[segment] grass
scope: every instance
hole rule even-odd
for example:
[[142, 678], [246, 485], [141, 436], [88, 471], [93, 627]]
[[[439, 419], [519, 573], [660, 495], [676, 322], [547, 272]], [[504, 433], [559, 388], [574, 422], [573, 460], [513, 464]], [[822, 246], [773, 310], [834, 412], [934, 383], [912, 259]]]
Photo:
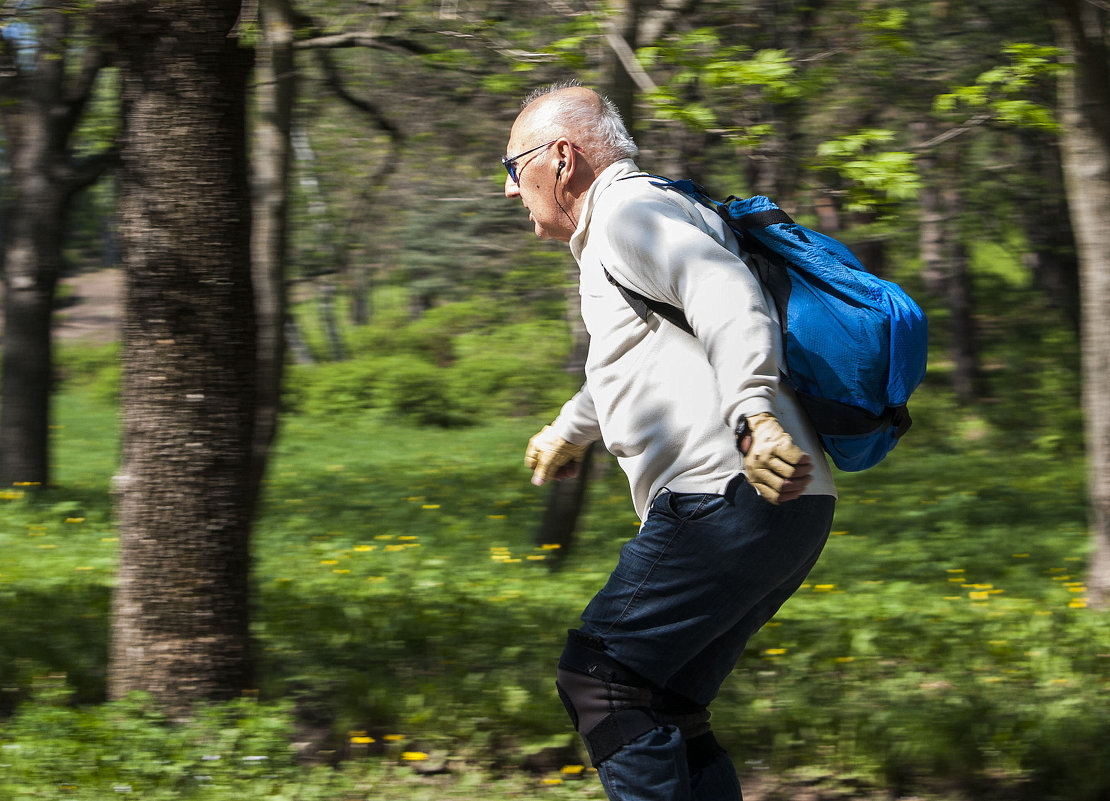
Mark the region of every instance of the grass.
[[[532, 539], [545, 501], [521, 466], [521, 445], [546, 418], [510, 418], [449, 430], [404, 425], [372, 413], [346, 416], [298, 414], [285, 419], [255, 531], [255, 635], [259, 654], [258, 690], [238, 705], [214, 709], [184, 729], [165, 726], [140, 699], [108, 704], [102, 699], [116, 539], [108, 489], [115, 462], [115, 412], [105, 394], [77, 385], [56, 398], [55, 487], [32, 497], [13, 489], [0, 500], [0, 712], [0, 789], [13, 799], [51, 797], [233, 798], [601, 798], [583, 762], [553, 687], [553, 667], [565, 635], [637, 525], [619, 469], [603, 460], [573, 552], [553, 571], [552, 551]], [[1105, 617], [1085, 608], [1086, 511], [1080, 458], [1057, 432], [1036, 429], [1014, 437], [1004, 408], [993, 418], [958, 408], [940, 387], [927, 387], [914, 402], [914, 431], [885, 464], [863, 475], [839, 475], [841, 498], [831, 543], [804, 588], [756, 638], [714, 707], [718, 735], [734, 755], [749, 787], [793, 777], [831, 796], [881, 792], [1097, 801], [1110, 793], [1110, 636]]]

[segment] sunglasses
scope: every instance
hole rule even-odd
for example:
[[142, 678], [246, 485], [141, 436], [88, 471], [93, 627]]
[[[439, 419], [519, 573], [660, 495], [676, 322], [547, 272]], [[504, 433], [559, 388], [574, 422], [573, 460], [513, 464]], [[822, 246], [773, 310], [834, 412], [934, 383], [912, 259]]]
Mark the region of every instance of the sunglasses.
[[529, 154], [548, 147], [555, 143], [559, 139], [555, 139], [522, 152], [514, 156], [502, 158], [501, 161], [507, 171], [510, 178], [519, 186], [519, 175], [517, 170], [516, 161]]

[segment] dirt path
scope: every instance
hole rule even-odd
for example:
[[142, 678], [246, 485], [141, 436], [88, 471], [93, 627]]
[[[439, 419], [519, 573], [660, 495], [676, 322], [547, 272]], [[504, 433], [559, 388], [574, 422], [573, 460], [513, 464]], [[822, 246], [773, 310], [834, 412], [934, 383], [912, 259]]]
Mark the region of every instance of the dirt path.
[[107, 269], [63, 279], [63, 294], [66, 299], [64, 305], [55, 313], [54, 334], [59, 340], [106, 343], [118, 340], [120, 331], [121, 302], [123, 279], [121, 271], [114, 269]]

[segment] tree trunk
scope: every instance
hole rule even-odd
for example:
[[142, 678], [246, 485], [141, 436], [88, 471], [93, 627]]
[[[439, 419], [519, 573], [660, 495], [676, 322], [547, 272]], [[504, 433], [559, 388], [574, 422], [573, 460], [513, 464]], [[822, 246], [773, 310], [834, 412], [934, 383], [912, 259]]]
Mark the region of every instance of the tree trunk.
[[1023, 161], [1034, 170], [1033, 180], [1029, 184], [1032, 191], [1021, 198], [1020, 211], [1029, 247], [1025, 260], [1036, 284], [1063, 315], [1077, 333], [1080, 325], [1080, 308], [1078, 264], [1075, 255], [1075, 242], [1071, 227], [1066, 193], [1062, 185], [1059, 150], [1054, 141], [1045, 142], [1045, 136], [1039, 132], [1022, 132]]
[[574, 477], [552, 482], [543, 516], [534, 538], [537, 547], [548, 547], [550, 551], [550, 565], [552, 569], [558, 568], [570, 553], [573, 547], [578, 520], [585, 506], [585, 495], [592, 469], [594, 453], [599, 446], [596, 442], [584, 454], [578, 474]]
[[1059, 28], [1062, 47], [1073, 59], [1075, 68], [1062, 78], [1060, 97], [1064, 175], [1080, 267], [1081, 335], [1091, 533], [1093, 547], [1087, 582], [1090, 605], [1104, 609], [1110, 599], [1110, 315], [1106, 314], [1110, 306], [1110, 236], [1110, 63], [1107, 12], [1084, 0], [1058, 0], [1061, 17]]
[[288, 206], [291, 154], [290, 136], [293, 106], [296, 90], [293, 44], [293, 13], [289, 0], [262, 0], [260, 7], [261, 36], [256, 67], [256, 119], [254, 127], [253, 152], [252, 268], [258, 321], [258, 395], [250, 493], [255, 504], [258, 500], [270, 450], [278, 429], [286, 351], [285, 326], [288, 309], [286, 285]]
[[83, 65], [69, 78], [67, 67], [69, 41], [77, 16], [55, 5], [47, 4], [27, 12], [36, 15], [38, 36], [33, 64], [29, 67], [8, 50], [0, 67], [0, 108], [11, 169], [12, 196], [4, 212], [3, 264], [4, 286], [4, 332], [2, 377], [0, 387], [0, 486], [19, 484], [44, 485], [49, 482], [50, 466], [48, 440], [52, 366], [52, 317], [55, 291], [61, 272], [68, 211], [77, 192], [96, 179], [110, 163], [110, 159], [95, 159], [80, 167], [70, 162], [69, 143], [102, 64], [101, 49], [88, 43]]
[[[613, 47], [606, 48], [603, 65], [605, 92], [619, 110], [627, 128], [631, 133], [635, 126], [635, 109], [637, 93], [636, 82]], [[628, 46], [634, 52], [638, 45], [638, 32], [642, 0], [615, 0], [609, 5], [612, 22], [612, 29]]]
[[195, 701], [233, 697], [251, 683], [248, 598], [251, 462], [256, 395], [256, 329], [250, 270], [250, 197], [247, 174], [245, 97], [250, 58], [232, 33], [239, 10], [238, 0], [184, 0], [134, 3], [129, 0], [104, 0], [98, 5], [110, 16], [119, 54], [124, 113], [118, 209], [122, 266], [126, 277], [123, 329], [123, 462], [117, 478], [120, 564], [114, 601], [108, 684], [114, 698], [136, 690], [149, 692], [171, 711], [185, 712]]

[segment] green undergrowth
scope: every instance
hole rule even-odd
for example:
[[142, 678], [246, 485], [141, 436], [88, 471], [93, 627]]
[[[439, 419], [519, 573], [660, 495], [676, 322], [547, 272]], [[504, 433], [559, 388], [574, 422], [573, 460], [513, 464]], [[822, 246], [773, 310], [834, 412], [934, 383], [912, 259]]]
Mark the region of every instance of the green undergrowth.
[[[141, 699], [107, 703], [103, 694], [117, 538], [108, 492], [116, 455], [116, 416], [93, 358], [73, 367], [95, 380], [70, 382], [56, 400], [54, 486], [36, 493], [12, 487], [0, 505], [0, 798], [300, 799], [601, 798], [553, 688], [554, 665], [566, 634], [637, 526], [621, 473], [607, 457], [598, 464], [576, 541], [567, 554], [533, 539], [546, 496], [527, 482], [522, 446], [556, 407], [516, 417], [490, 412], [462, 427], [421, 426], [375, 402], [358, 414], [325, 414], [310, 401], [284, 419], [253, 540], [258, 684], [247, 699], [205, 710], [187, 725], [170, 725]], [[973, 411], [958, 406], [944, 389], [942, 362], [913, 403], [914, 429], [885, 464], [862, 475], [838, 475], [841, 497], [830, 543], [808, 582], [756, 638], [714, 706], [715, 728], [749, 786], [809, 775], [827, 797], [858, 797], [865, 788], [903, 794], [1096, 801], [1110, 794], [1110, 632], [1105, 615], [1087, 608], [1084, 578], [1088, 545], [1082, 459], [1070, 432], [1072, 387], [1056, 372], [1029, 381], [1014, 402], [1062, 409], [1057, 427], [1042, 423], [1014, 429], [1008, 403]], [[307, 378], [299, 399], [327, 396]]]

